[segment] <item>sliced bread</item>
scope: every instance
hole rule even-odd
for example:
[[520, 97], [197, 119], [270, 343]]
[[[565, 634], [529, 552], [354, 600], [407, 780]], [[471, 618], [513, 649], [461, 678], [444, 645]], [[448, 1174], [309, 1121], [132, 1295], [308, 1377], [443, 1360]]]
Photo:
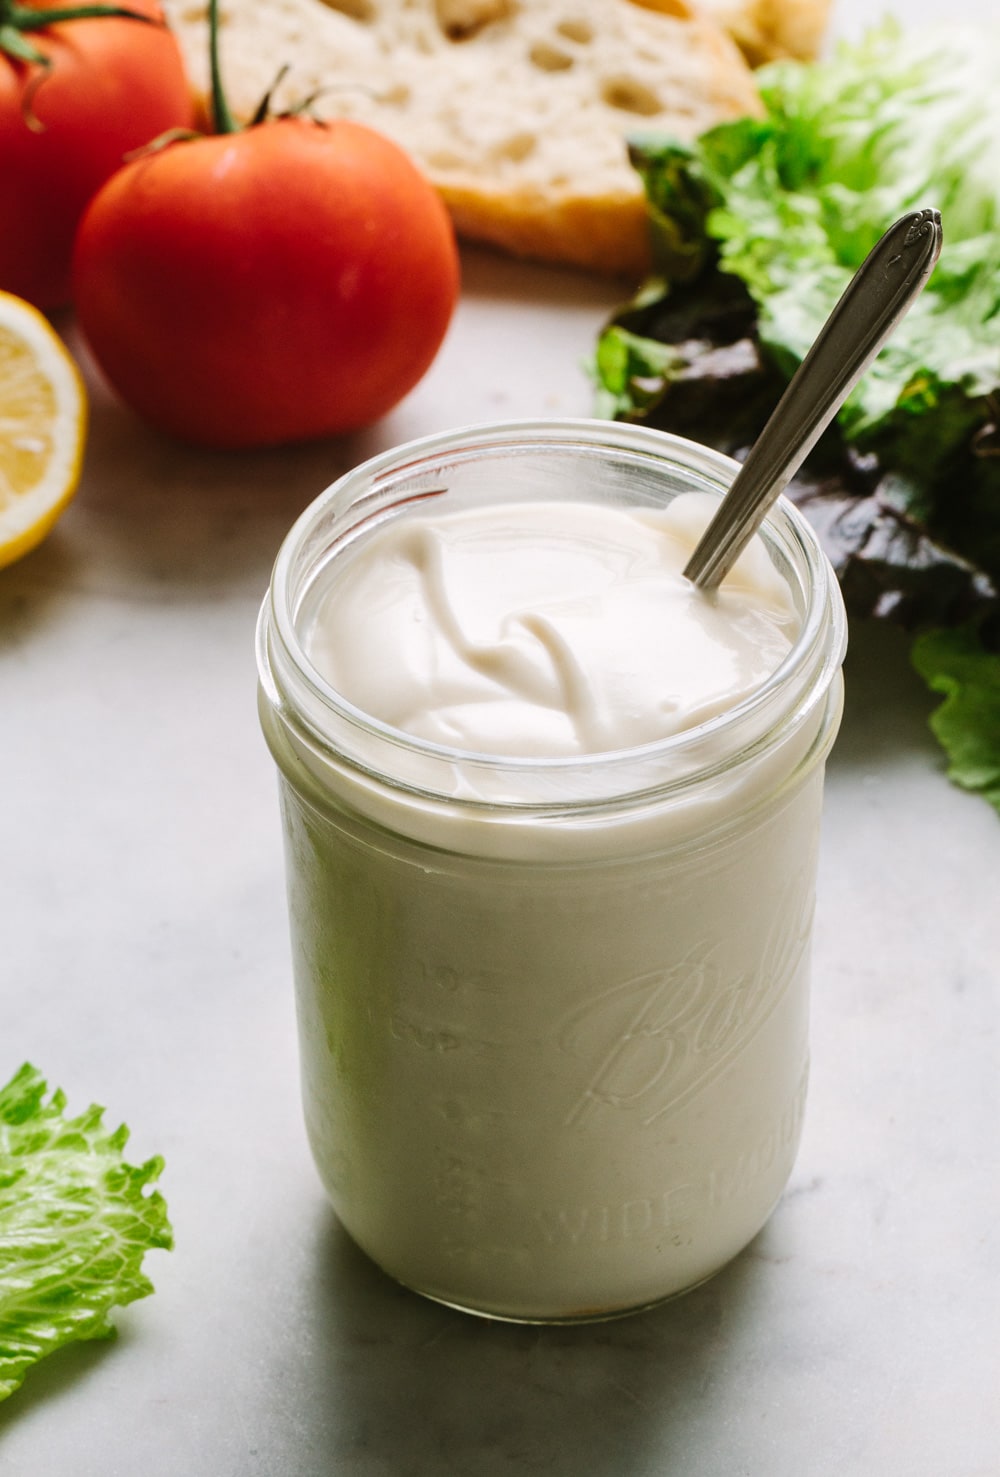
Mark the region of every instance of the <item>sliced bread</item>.
[[[234, 113], [249, 116], [284, 64], [290, 69], [273, 98], [277, 109], [317, 92], [313, 111], [318, 117], [347, 116], [380, 129], [406, 148], [441, 192], [461, 236], [532, 258], [637, 277], [649, 263], [642, 189], [627, 159], [625, 139], [634, 132], [654, 132], [688, 140], [714, 123], [760, 109], [750, 68], [728, 34], [683, 0], [326, 0], [222, 0], [221, 67]], [[207, 5], [201, 0], [165, 0], [198, 90], [208, 92]]]

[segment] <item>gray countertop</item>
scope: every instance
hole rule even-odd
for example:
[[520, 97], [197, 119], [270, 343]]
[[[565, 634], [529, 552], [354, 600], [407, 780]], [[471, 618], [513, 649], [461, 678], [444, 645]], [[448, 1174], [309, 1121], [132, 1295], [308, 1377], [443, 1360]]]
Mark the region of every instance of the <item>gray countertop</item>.
[[0, 574], [3, 800], [0, 1079], [28, 1057], [67, 1092], [71, 1111], [96, 1099], [132, 1127], [130, 1159], [161, 1153], [177, 1249], [147, 1258], [157, 1295], [116, 1314], [117, 1341], [71, 1348], [42, 1363], [0, 1411], [0, 1471], [7, 1477], [326, 1477], [549, 1473], [557, 1477], [995, 1477], [1000, 1471], [1000, 1193], [997, 1173], [1000, 823], [987, 805], [950, 787], [925, 721], [931, 705], [895, 633], [858, 626], [852, 633], [844, 725], [829, 768], [814, 961], [813, 1075], [803, 1148], [789, 1189], [764, 1233], [715, 1280], [676, 1303], [614, 1324], [538, 1330], [478, 1321], [419, 1300], [382, 1277], [339, 1231], [311, 1165], [301, 1125], [275, 776], [256, 723], [253, 624], [276, 548], [296, 513], [349, 464], [415, 434], [491, 417], [589, 413], [591, 392], [579, 364], [620, 291], [608, 284], [468, 252], [463, 302], [444, 350], [427, 379], [395, 413], [363, 437], [259, 456], [201, 454], [163, 441], [136, 424], [91, 376], [93, 423], [84, 484], [74, 505], [39, 551]]

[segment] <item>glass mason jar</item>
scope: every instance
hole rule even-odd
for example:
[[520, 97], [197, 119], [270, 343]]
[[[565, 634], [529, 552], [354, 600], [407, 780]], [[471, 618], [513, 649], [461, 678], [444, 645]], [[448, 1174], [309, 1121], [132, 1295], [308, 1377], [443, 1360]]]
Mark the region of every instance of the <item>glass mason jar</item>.
[[803, 1116], [808, 1067], [808, 971], [823, 769], [841, 717], [845, 618], [836, 580], [808, 525], [783, 499], [761, 533], [772, 560], [789, 584], [802, 626], [782, 667], [743, 703], [697, 727], [634, 750], [542, 760], [474, 755], [409, 737], [361, 712], [325, 682], [304, 652], [303, 632], [344, 551], [389, 519], [418, 517], [431, 490], [434, 511], [475, 505], [558, 499], [656, 507], [690, 489], [721, 496], [736, 470], [733, 461], [689, 442], [644, 428], [581, 420], [540, 420], [473, 427], [420, 440], [376, 457], [335, 482], [297, 521], [280, 550], [258, 629], [261, 722], [280, 775], [305, 1120], [318, 1170], [342, 1224], [365, 1252], [398, 1281], [440, 1302], [498, 1318], [542, 1322], [602, 1318], [648, 1306], [700, 1284], [739, 1252], [767, 1221], [793, 1167]]

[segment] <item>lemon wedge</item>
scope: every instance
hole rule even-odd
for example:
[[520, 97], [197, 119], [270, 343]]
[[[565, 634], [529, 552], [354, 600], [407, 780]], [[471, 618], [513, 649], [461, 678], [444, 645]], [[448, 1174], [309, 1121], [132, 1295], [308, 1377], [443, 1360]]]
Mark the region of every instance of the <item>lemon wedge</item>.
[[46, 535], [75, 492], [79, 478], [86, 435], [87, 405], [85, 388], [75, 362], [50, 324], [35, 308], [11, 294], [0, 292], [0, 566], [11, 563], [33, 549]]

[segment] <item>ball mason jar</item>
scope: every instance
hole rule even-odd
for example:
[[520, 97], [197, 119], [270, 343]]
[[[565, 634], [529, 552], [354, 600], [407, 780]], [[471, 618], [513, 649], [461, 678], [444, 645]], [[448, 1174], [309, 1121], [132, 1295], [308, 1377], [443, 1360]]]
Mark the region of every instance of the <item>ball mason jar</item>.
[[478, 426], [425, 438], [378, 456], [339, 479], [295, 522], [278, 555], [258, 626], [261, 725], [279, 770], [305, 1122], [319, 1174], [345, 1230], [387, 1274], [420, 1293], [463, 1310], [523, 1322], [599, 1319], [646, 1307], [699, 1285], [735, 1256], [765, 1224], [793, 1167], [803, 1117], [808, 1071], [808, 971], [824, 762], [840, 722], [846, 623], [838, 586], [813, 532], [783, 498], [761, 531], [771, 559], [789, 584], [802, 626], [782, 667], [743, 703], [697, 727], [634, 750], [563, 758], [515, 759], [462, 752], [407, 736], [360, 711], [322, 679], [304, 651], [303, 631], [346, 550], [388, 520], [482, 504], [561, 499], [656, 507], [686, 490], [723, 495], [736, 464], [706, 448], [646, 428], [583, 420], [537, 420]]

